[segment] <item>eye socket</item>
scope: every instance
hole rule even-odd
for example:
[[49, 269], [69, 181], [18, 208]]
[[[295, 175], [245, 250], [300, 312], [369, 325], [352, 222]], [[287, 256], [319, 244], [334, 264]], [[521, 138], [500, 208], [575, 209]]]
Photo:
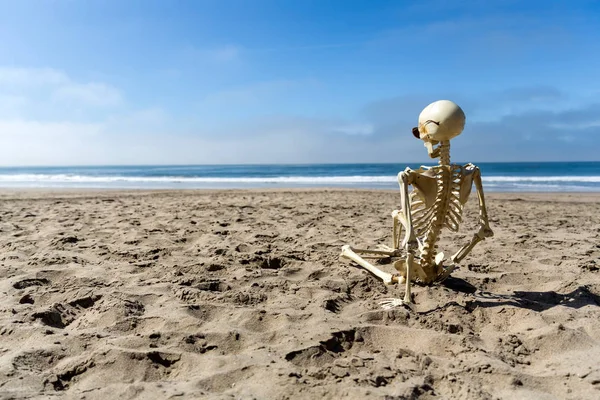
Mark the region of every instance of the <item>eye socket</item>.
[[420, 134], [418, 128], [419, 127], [416, 127], [412, 128], [412, 133], [415, 138], [420, 139]]

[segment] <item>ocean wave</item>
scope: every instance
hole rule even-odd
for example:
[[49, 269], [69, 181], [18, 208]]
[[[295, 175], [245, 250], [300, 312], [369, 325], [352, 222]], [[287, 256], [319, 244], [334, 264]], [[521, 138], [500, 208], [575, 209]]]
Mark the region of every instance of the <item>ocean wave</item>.
[[493, 176], [489, 177], [482, 177], [483, 182], [577, 182], [596, 183], [600, 183], [600, 176]]
[[533, 183], [526, 184], [522, 183], [509, 183], [505, 184], [499, 183], [487, 183], [484, 188], [487, 191], [497, 191], [526, 192], [561, 192], [565, 191], [570, 192], [596, 192], [600, 191], [600, 185], [583, 185], [575, 183], [576, 184], [555, 184]]
[[208, 183], [271, 183], [278, 184], [293, 183], [306, 184], [321, 183], [325, 184], [330, 183], [360, 183], [364, 182], [375, 183], [377, 182], [388, 183], [395, 181], [395, 177], [385, 176], [322, 176], [318, 177], [304, 176], [253, 177], [203, 177], [163, 176], [159, 177], [153, 176], [96, 176], [80, 175], [58, 174], [16, 174], [12, 175], [0, 175], [0, 182], [71, 182], [76, 183], [80, 182], [101, 183], [126, 182], [146, 182], [150, 183], [154, 182], [159, 183], [171, 182]]
[[[334, 184], [369, 183], [396, 183], [398, 179], [394, 176], [286, 176], [264, 177], [209, 177], [187, 176], [110, 176], [106, 175], [101, 176], [66, 174], [0, 174], [0, 181], [5, 183], [18, 182], [93, 183], [116, 183], [120, 182], [143, 183], [214, 183], [234, 184], [236, 183], [253, 184]], [[600, 183], [600, 176], [483, 176], [484, 183], [555, 183]]]

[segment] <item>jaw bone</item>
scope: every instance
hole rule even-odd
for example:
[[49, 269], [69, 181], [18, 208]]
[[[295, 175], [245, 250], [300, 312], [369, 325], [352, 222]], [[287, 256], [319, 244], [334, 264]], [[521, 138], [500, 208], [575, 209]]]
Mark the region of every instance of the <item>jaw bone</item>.
[[426, 147], [428, 154], [430, 158], [439, 158], [440, 156], [440, 146], [439, 146], [435, 148], [433, 146], [438, 143], [428, 140], [424, 142], [424, 146]]

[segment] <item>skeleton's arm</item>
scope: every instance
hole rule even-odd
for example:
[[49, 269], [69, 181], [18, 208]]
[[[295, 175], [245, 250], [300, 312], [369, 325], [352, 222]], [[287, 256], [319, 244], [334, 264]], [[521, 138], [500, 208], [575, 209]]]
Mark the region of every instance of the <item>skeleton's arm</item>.
[[400, 245], [408, 250], [408, 246], [411, 245], [416, 244], [417, 242], [412, 223], [411, 207], [408, 189], [409, 185], [413, 184], [415, 172], [409, 168], [407, 168], [398, 174], [398, 181], [400, 186], [401, 198], [401, 204], [402, 208], [400, 211], [401, 215], [398, 215], [399, 220], [405, 228], [405, 238]]
[[398, 226], [399, 224], [398, 218], [399, 212], [398, 210], [394, 210], [392, 213], [393, 223], [393, 243], [392, 248], [394, 249], [398, 249], [399, 247], [399, 239], [401, 232], [401, 228]]
[[473, 165], [474, 169], [473, 176], [473, 180], [476, 187], [479, 204], [479, 229], [475, 234], [470, 242], [464, 246], [455, 254], [450, 259], [455, 263], [460, 263], [465, 256], [474, 248], [476, 244], [488, 237], [493, 237], [493, 232], [489, 225], [489, 222], [485, 202], [480, 170], [479, 168]]
[[408, 186], [414, 183], [416, 172], [407, 167], [404, 171], [398, 174], [398, 179], [401, 192], [402, 214], [404, 225], [406, 232], [402, 245], [406, 251], [406, 260], [405, 264], [406, 268], [406, 273], [405, 277], [406, 283], [406, 290], [403, 302], [407, 304], [411, 302], [411, 278], [412, 269], [415, 268], [414, 261], [413, 249], [418, 246], [418, 241], [412, 224], [411, 205], [408, 190]]
[[489, 225], [489, 221], [486, 207], [485, 202], [482, 182], [480, 170], [478, 167], [475, 167], [474, 178], [474, 182], [476, 187], [479, 203], [479, 208], [480, 212], [479, 216], [480, 224], [480, 228], [477, 234], [483, 238], [492, 237], [494, 234], [492, 230]]
[[401, 244], [401, 239], [402, 229], [405, 225], [403, 212], [395, 209], [392, 213], [393, 223], [393, 244], [392, 248], [395, 250], [399, 249]]

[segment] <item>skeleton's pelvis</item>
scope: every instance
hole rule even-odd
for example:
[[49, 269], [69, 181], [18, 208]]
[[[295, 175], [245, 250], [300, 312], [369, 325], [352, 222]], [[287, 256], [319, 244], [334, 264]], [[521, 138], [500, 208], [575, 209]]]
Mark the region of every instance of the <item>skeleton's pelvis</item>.
[[401, 276], [406, 277], [406, 260], [404, 259], [400, 259], [393, 263], [395, 269], [398, 271]]
[[[437, 264], [424, 263], [422, 259], [418, 257], [414, 257], [411, 272], [411, 281], [418, 281], [423, 284], [430, 284], [438, 280], [442, 276], [443, 270], [441, 263]], [[394, 262], [393, 266], [398, 272], [400, 276], [406, 278], [407, 274], [407, 270], [406, 266], [407, 262], [405, 257]]]

